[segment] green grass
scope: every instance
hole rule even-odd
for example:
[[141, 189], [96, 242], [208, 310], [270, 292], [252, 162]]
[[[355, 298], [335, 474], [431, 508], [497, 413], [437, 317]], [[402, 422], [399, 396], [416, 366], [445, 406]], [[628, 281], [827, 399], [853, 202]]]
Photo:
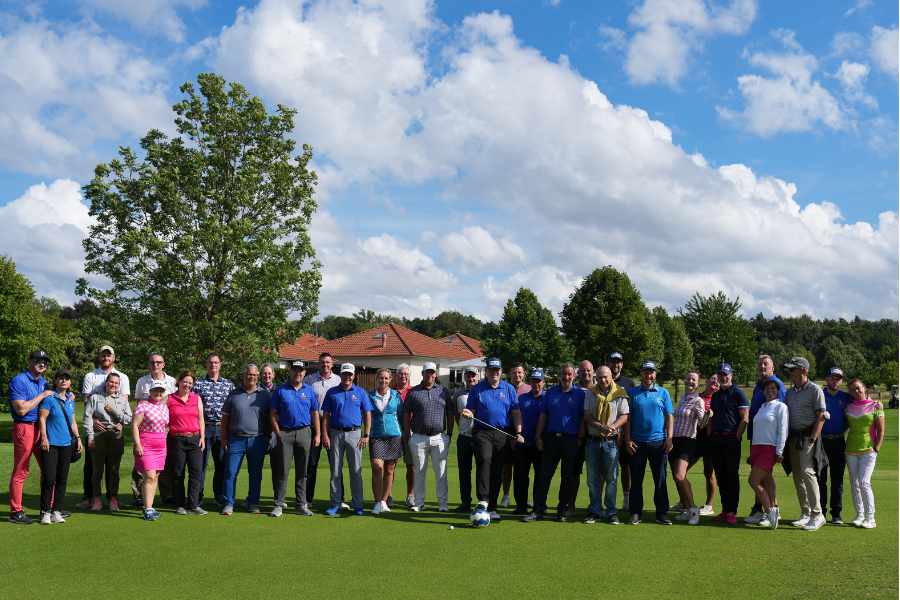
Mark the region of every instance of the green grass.
[[[509, 518], [484, 530], [468, 529], [466, 516], [436, 512], [431, 476], [427, 511], [415, 515], [401, 508], [382, 517], [303, 518], [288, 514], [280, 520], [238, 512], [234, 516], [178, 517], [166, 508], [159, 522], [145, 523], [132, 508], [115, 515], [76, 512], [65, 525], [24, 527], [0, 523], [0, 543], [5, 559], [0, 598], [129, 597], [133, 598], [276, 597], [315, 595], [322, 597], [472, 598], [510, 596], [521, 598], [655, 597], [852, 598], [898, 598], [898, 455], [896, 411], [888, 411], [888, 437], [872, 480], [876, 494], [878, 529], [827, 526], [813, 534], [784, 526], [775, 531], [714, 526], [705, 518], [700, 526], [656, 526], [649, 511], [640, 527], [546, 522], [524, 524]], [[0, 474], [6, 487], [12, 460], [8, 415], [0, 416]], [[780, 471], [777, 483], [784, 517], [793, 519], [798, 512], [793, 485]], [[36, 465], [25, 487], [27, 512], [34, 517], [40, 505]], [[80, 497], [81, 462], [74, 467], [67, 500], [72, 507]], [[326, 496], [327, 464], [320, 472], [315, 510], [321, 514]], [[450, 461], [451, 503], [458, 498], [455, 460]], [[263, 475], [264, 508], [272, 506], [269, 471]], [[742, 516], [752, 503], [749, 486], [741, 483]], [[124, 491], [132, 461], [127, 450], [122, 467]], [[848, 488], [845, 484], [845, 518], [854, 516]], [[702, 473], [696, 468], [692, 478], [696, 490], [702, 490]], [[588, 492], [582, 483], [578, 506], [584, 511]], [[239, 479], [239, 499], [246, 492], [246, 470]], [[393, 496], [403, 498], [405, 483], [398, 479]], [[367, 500], [371, 497], [368, 468], [364, 474]], [[670, 480], [670, 497], [678, 498]], [[0, 501], [9, 504], [5, 489]]]

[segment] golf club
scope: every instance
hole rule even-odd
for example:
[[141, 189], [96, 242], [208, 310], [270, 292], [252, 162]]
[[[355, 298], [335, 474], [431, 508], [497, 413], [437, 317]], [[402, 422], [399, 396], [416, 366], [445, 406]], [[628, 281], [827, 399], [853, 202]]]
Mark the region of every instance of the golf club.
[[512, 435], [507, 432], [503, 430], [493, 426], [481, 420], [476, 417], [472, 416], [473, 417], [463, 417], [466, 418], [470, 418], [475, 421], [490, 428], [500, 432], [512, 439], [516, 439], [516, 436]]

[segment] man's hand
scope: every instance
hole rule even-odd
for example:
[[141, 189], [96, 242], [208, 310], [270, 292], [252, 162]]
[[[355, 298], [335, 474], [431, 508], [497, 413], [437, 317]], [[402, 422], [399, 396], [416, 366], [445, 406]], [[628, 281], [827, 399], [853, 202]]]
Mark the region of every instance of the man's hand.
[[469, 418], [474, 418], [474, 414], [468, 409], [463, 409], [460, 413], [461, 418], [462, 417]]
[[93, 438], [89, 438], [88, 441], [88, 447], [90, 450], [94, 450], [95, 446], [95, 443]]
[[368, 442], [368, 437], [366, 436], [361, 436], [358, 442], [357, 446], [359, 449], [363, 449], [367, 446]]
[[668, 454], [672, 449], [673, 445], [672, 438], [667, 438], [664, 442], [663, 447], [664, 453]]
[[536, 437], [536, 446], [538, 450], [538, 451], [543, 452], [544, 448], [543, 438], [538, 437], [537, 439]]
[[626, 450], [627, 450], [629, 454], [633, 455], [637, 452], [637, 447], [636, 443], [630, 440], [628, 440], [625, 444]]
[[327, 434], [322, 438], [322, 443], [325, 449], [328, 450], [330, 449], [331, 443], [330, 445], [330, 440]]
[[106, 432], [107, 428], [104, 423], [100, 421], [95, 419], [93, 422], [93, 428], [95, 432]]

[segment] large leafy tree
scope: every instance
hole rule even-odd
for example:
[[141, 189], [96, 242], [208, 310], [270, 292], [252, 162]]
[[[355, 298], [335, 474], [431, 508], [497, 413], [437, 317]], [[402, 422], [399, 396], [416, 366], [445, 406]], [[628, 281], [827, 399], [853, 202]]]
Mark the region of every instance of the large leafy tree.
[[604, 363], [609, 353], [615, 350], [624, 353], [627, 372], [635, 372], [640, 361], [647, 359], [661, 360], [663, 350], [661, 337], [653, 317], [645, 305], [638, 291], [627, 276], [609, 265], [591, 272], [570, 296], [561, 313], [562, 330], [566, 338], [573, 344], [576, 355], [579, 359], [587, 358], [597, 365]]
[[692, 343], [696, 365], [704, 374], [713, 373], [721, 362], [729, 362], [736, 371], [735, 381], [748, 382], [754, 378], [756, 340], [754, 331], [747, 320], [740, 315], [741, 302], [739, 297], [731, 301], [723, 291], [707, 296], [696, 293], [680, 311], [688, 335]]
[[659, 373], [661, 380], [675, 380], [677, 389], [678, 382], [693, 365], [694, 359], [692, 347], [681, 317], [671, 317], [663, 307], [659, 306], [654, 308], [652, 312], [663, 339], [664, 350]]
[[551, 311], [542, 305], [534, 293], [526, 288], [520, 288], [515, 297], [509, 300], [505, 306], [502, 317], [487, 339], [483, 340], [483, 347], [488, 355], [497, 356], [507, 365], [516, 362], [521, 362], [530, 367], [534, 366], [552, 368], [571, 358], [572, 352], [568, 343], [560, 334]]
[[91, 287], [82, 279], [77, 291], [95, 301], [128, 336], [114, 341], [127, 352], [142, 357], [148, 351], [163, 351], [171, 368], [199, 364], [207, 351], [220, 351], [232, 368], [246, 360], [272, 354], [280, 342], [292, 339], [307, 327], [316, 310], [321, 278], [308, 230], [316, 204], [313, 196], [317, 175], [307, 167], [313, 152], [306, 144], [298, 154], [291, 136], [295, 111], [279, 104], [272, 113], [239, 83], [227, 83], [217, 74], [200, 74], [195, 85], [189, 82], [180, 87], [185, 97], [173, 107], [177, 134], [171, 138], [153, 129], [141, 141], [142, 156], [126, 146], [120, 149], [118, 158], [97, 167], [92, 181], [83, 189], [95, 222], [84, 242], [86, 271], [108, 279], [109, 288]]

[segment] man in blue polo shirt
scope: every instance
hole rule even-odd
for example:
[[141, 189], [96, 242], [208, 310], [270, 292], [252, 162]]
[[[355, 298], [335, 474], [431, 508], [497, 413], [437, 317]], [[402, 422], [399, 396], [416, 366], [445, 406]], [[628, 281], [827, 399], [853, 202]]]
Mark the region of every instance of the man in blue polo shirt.
[[362, 448], [366, 447], [371, 426], [371, 415], [372, 407], [368, 392], [354, 384], [355, 368], [352, 363], [343, 363], [340, 370], [341, 383], [327, 390], [321, 407], [324, 421], [322, 443], [328, 451], [331, 476], [330, 497], [331, 505], [325, 512], [330, 517], [336, 517], [341, 507], [341, 499], [343, 495], [343, 486], [341, 477], [343, 461], [346, 455], [350, 474], [350, 480], [353, 510], [356, 515], [363, 516]]
[[[752, 442], [753, 430], [753, 420], [760, 408], [766, 400], [763, 390], [765, 382], [771, 379], [777, 382], [779, 390], [778, 399], [783, 402], [786, 392], [783, 382], [775, 375], [774, 362], [770, 355], [763, 354], [758, 357], [757, 367], [758, 379], [752, 394], [747, 429], [748, 437]], [[759, 524], [765, 516], [758, 499], [754, 498], [754, 504], [749, 515], [744, 520], [746, 524]], [[777, 504], [774, 497], [772, 502]]]
[[[831, 367], [826, 378], [826, 386], [823, 390], [828, 417], [823, 425], [822, 434], [823, 447], [828, 458], [828, 464], [818, 471], [818, 480], [823, 517], [825, 513], [824, 505], [826, 497], [830, 499], [831, 523], [838, 525], [844, 523], [841, 516], [842, 510], [843, 482], [846, 463], [846, 444], [845, 433], [848, 427], [844, 411], [848, 404], [852, 402], [852, 397], [846, 392], [839, 389], [843, 376], [843, 371], [838, 367]], [[829, 498], [827, 491], [829, 471], [831, 478], [831, 493]]]
[[673, 524], [667, 517], [669, 502], [666, 484], [666, 456], [672, 447], [673, 421], [673, 404], [666, 389], [656, 384], [656, 364], [650, 360], [641, 364], [641, 384], [629, 391], [630, 418], [625, 422], [623, 445], [630, 457], [629, 464], [632, 480], [629, 501], [632, 525], [640, 524], [643, 505], [643, 478], [649, 461], [654, 483], [654, 501], [656, 512], [656, 522], [663, 525]]
[[501, 520], [496, 508], [500, 490], [504, 459], [503, 454], [507, 441], [506, 430], [512, 425], [517, 443], [523, 443], [521, 416], [519, 411], [516, 391], [510, 383], [501, 380], [502, 365], [499, 358], [489, 358], [486, 362], [485, 379], [476, 385], [469, 394], [466, 409], [462, 411], [461, 416], [474, 419], [473, 434], [476, 462], [476, 493], [479, 505], [488, 510], [493, 521]]
[[274, 517], [281, 517], [284, 505], [288, 477], [292, 461], [295, 465], [295, 505], [297, 513], [306, 516], [313, 514], [308, 506], [306, 492], [308, 458], [311, 446], [319, 444], [319, 408], [318, 401], [312, 387], [304, 383], [305, 364], [298, 360], [291, 363], [291, 380], [274, 391], [270, 412], [272, 430], [276, 433], [277, 442], [273, 453], [280, 458], [274, 463], [279, 468], [276, 474], [275, 505], [270, 515]]
[[541, 520], [547, 508], [546, 502], [550, 484], [560, 462], [562, 462], [556, 521], [566, 521], [569, 507], [572, 500], [572, 490], [577, 476], [576, 463], [580, 443], [584, 436], [583, 412], [585, 393], [584, 389], [573, 385], [575, 377], [575, 366], [567, 362], [560, 368], [560, 383], [547, 391], [544, 398], [544, 405], [536, 427], [536, 446], [542, 453], [541, 478], [535, 492], [533, 513], [523, 520], [530, 521]]
[[722, 511], [713, 521], [736, 525], [736, 513], [739, 503], [740, 491], [739, 470], [741, 454], [741, 439], [749, 421], [749, 412], [750, 404], [745, 395], [733, 382], [733, 369], [729, 363], [722, 363], [717, 371], [721, 388], [712, 395], [711, 408], [713, 415], [708, 425], [710, 454], [713, 458], [715, 475], [719, 486], [722, 505]]
[[538, 421], [544, 407], [544, 373], [542, 368], [532, 368], [530, 375], [530, 390], [518, 396], [518, 401], [522, 424], [522, 433], [525, 440], [523, 444], [517, 444], [513, 446], [514, 468], [514, 492], [515, 505], [514, 515], [527, 515], [530, 478], [530, 472], [534, 469], [534, 488], [538, 487], [541, 477], [541, 453], [536, 444], [536, 434]]
[[47, 389], [47, 383], [43, 376], [49, 365], [49, 356], [42, 350], [35, 350], [29, 356], [29, 365], [26, 370], [13, 377], [9, 384], [9, 401], [13, 422], [12, 436], [14, 453], [13, 466], [9, 484], [10, 522], [16, 524], [31, 524], [33, 520], [24, 513], [22, 502], [23, 488], [30, 471], [30, 461], [33, 454], [38, 461], [40, 449], [40, 430], [38, 426], [38, 408], [42, 401], [53, 394], [53, 389]]

